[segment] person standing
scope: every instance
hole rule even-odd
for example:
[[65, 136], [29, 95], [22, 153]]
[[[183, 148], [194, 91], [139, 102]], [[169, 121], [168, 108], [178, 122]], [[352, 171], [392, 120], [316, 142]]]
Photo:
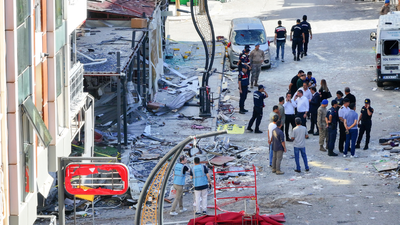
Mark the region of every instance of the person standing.
[[249, 55], [250, 51], [250, 47], [249, 45], [245, 45], [244, 49], [240, 55], [239, 56], [239, 60], [237, 66], [238, 64], [238, 70], [241, 71], [243, 65], [245, 65], [249, 67], [250, 65]]
[[327, 84], [326, 80], [325, 79], [321, 79], [321, 83], [320, 81], [321, 86], [319, 90], [320, 95], [321, 97], [321, 101], [325, 99], [327, 99], [331, 97], [332, 97], [328, 87]]
[[284, 131], [284, 126], [286, 117], [285, 114], [285, 110], [283, 106], [285, 98], [281, 96], [280, 98], [279, 96], [279, 102], [277, 106], [278, 106], [279, 114], [279, 119], [282, 123], [282, 131]]
[[346, 140], [346, 131], [344, 123], [344, 118], [346, 114], [350, 111], [349, 104], [350, 106], [350, 102], [349, 99], [345, 98], [344, 98], [343, 102], [343, 106], [341, 107], [340, 108], [338, 112], [339, 118], [339, 141], [338, 146], [339, 144], [339, 152], [343, 153], [344, 148], [344, 144]]
[[297, 126], [293, 129], [293, 135], [292, 140], [295, 142], [293, 143], [294, 149], [294, 154], [295, 158], [296, 166], [295, 172], [300, 173], [301, 169], [299, 159], [299, 153], [301, 153], [305, 168], [306, 171], [309, 171], [309, 169], [306, 152], [305, 145], [305, 139], [309, 137], [308, 136], [306, 127], [302, 126], [301, 123], [301, 119], [297, 117], [295, 120]]
[[273, 150], [272, 149], [273, 145], [272, 140], [272, 134], [273, 130], [278, 126], [276, 124], [278, 120], [278, 115], [275, 115], [271, 121], [268, 127], [268, 133], [267, 133], [269, 148], [269, 166], [272, 167]]
[[253, 95], [254, 105], [253, 109], [253, 113], [252, 117], [249, 122], [247, 129], [248, 130], [252, 132], [253, 131], [252, 128], [251, 128], [254, 122], [255, 121], [256, 121], [255, 128], [255, 133], [262, 133], [259, 128], [262, 119], [263, 113], [264, 103], [264, 99], [268, 97], [268, 94], [267, 94], [263, 85], [259, 85], [258, 87], [258, 91], [255, 91]]
[[285, 113], [285, 133], [286, 141], [290, 142], [292, 141], [289, 135], [289, 125], [291, 125], [293, 130], [295, 126], [295, 108], [296, 106], [292, 100], [291, 95], [292, 97], [291, 93], [288, 92], [286, 95], [285, 103], [283, 105]]
[[372, 124], [372, 114], [374, 113], [374, 109], [370, 106], [370, 99], [365, 99], [364, 104], [365, 102], [365, 106], [362, 107], [359, 119], [359, 127], [360, 127], [358, 139], [355, 148], [360, 148], [360, 144], [364, 134], [364, 132], [366, 133], [365, 148], [364, 146], [363, 150], [367, 150], [369, 147], [370, 135]]
[[318, 108], [317, 125], [319, 129], [319, 139], [320, 151], [327, 151], [324, 147], [324, 141], [327, 147], [328, 145], [328, 132], [326, 118], [327, 112], [328, 100], [324, 99], [323, 101], [322, 99], [321, 106]]
[[344, 98], [343, 97], [344, 95], [339, 89], [336, 93], [337, 98], [336, 96], [335, 100], [336, 100], [338, 104], [338, 108], [339, 107], [343, 106], [343, 102]]
[[190, 171], [189, 167], [187, 166], [186, 165], [187, 161], [186, 156], [182, 155], [179, 157], [179, 161], [176, 165], [174, 169], [174, 175], [173, 186], [176, 191], [176, 196], [174, 200], [171, 208], [170, 215], [171, 215], [175, 216], [179, 214], [175, 211], [178, 204], [179, 204], [180, 211], [181, 213], [187, 211], [187, 209], [183, 207], [183, 188], [185, 184], [185, 178], [186, 172]]
[[[311, 115], [311, 124], [310, 129], [308, 132], [309, 134], [318, 135], [319, 135], [319, 130], [317, 125], [318, 109], [319, 108], [321, 103], [320, 98], [320, 96], [318, 92], [316, 92], [316, 88], [315, 87], [311, 87], [310, 90], [312, 94], [312, 98], [310, 101], [310, 109], [309, 111]], [[317, 131], [315, 134], [314, 131], [314, 126], [316, 126]]]
[[[292, 26], [290, 35], [290, 39], [292, 42], [292, 52], [294, 56], [294, 61], [300, 61], [300, 54], [302, 51], [302, 44], [303, 44], [305, 40], [305, 36], [302, 30], [302, 28], [300, 24], [300, 19], [297, 19], [296, 21], [296, 25], [294, 25]], [[296, 49], [297, 47], [297, 51], [296, 53]]]
[[391, 11], [390, 6], [390, 0], [385, 0], [385, 2], [380, 11], [380, 15], [384, 15], [389, 13]]
[[400, 11], [400, 0], [398, 0], [398, 4], [396, 6], [396, 11]]
[[302, 28], [302, 30], [304, 34], [303, 50], [301, 54], [301, 59], [303, 56], [307, 56], [308, 46], [309, 40], [312, 40], [312, 35], [311, 26], [307, 21], [307, 15], [303, 15], [303, 20], [300, 24]]
[[273, 118], [276, 114], [278, 117], [278, 121], [280, 116], [279, 107], [276, 105], [273, 106], [273, 111], [269, 114], [270, 122], [274, 121], [273, 120]]
[[332, 100], [331, 104], [332, 106], [328, 111], [326, 115], [326, 122], [327, 124], [329, 137], [328, 138], [328, 156], [336, 156], [339, 154], [334, 153], [334, 146], [336, 141], [337, 129], [338, 116], [337, 109], [337, 102], [334, 100]]
[[[303, 91], [303, 95], [310, 101], [312, 98], [312, 94], [308, 86], [309, 86], [307, 81], [304, 81], [302, 84], [301, 88], [300, 86], [298, 90], [302, 90]], [[305, 77], [305, 75], [302, 76]]]
[[307, 81], [309, 85], [309, 87], [313, 87], [317, 88], [317, 85], [316, 80], [313, 76], [312, 78], [312, 73], [313, 72], [309, 71], [308, 70], [306, 80], [304, 81]]
[[[351, 149], [351, 157], [357, 158], [358, 157], [355, 153], [355, 146], [358, 133], [357, 123], [358, 115], [355, 111], [356, 108], [354, 103], [353, 103], [349, 105], [350, 111], [345, 115], [344, 119], [344, 123], [346, 130], [346, 141], [345, 148], [343, 153], [343, 157], [347, 157], [348, 148], [349, 149]], [[350, 145], [350, 140], [351, 142], [351, 148]]]
[[[195, 157], [194, 162], [195, 166], [193, 167], [193, 171], [190, 171], [190, 178], [193, 179], [194, 187], [195, 191], [196, 211], [196, 216], [202, 215], [200, 214], [206, 215], [207, 213], [207, 197], [208, 193], [207, 189], [211, 186], [211, 179], [206, 166], [200, 164], [200, 160], [199, 157]], [[201, 207], [203, 211], [201, 214]]]
[[346, 96], [343, 98], [345, 98], [349, 99], [350, 103], [351, 105], [352, 103], [356, 105], [356, 97], [350, 92], [350, 88], [348, 86], [347, 88], [346, 86], [345, 91]]
[[285, 173], [281, 171], [281, 162], [283, 157], [283, 153], [288, 151], [286, 149], [284, 135], [281, 129], [282, 124], [281, 121], [277, 121], [276, 124], [277, 127], [272, 131], [272, 141], [271, 139], [272, 145], [273, 154], [272, 165], [272, 172], [277, 174], [278, 175], [282, 175]]
[[264, 60], [265, 54], [264, 56], [264, 51], [263, 51], [259, 49], [260, 45], [261, 44], [257, 43], [254, 50], [252, 50], [249, 56], [250, 64], [252, 68], [251, 71], [251, 87], [252, 89], [254, 84], [254, 86], [258, 86], [258, 81], [259, 75], [261, 71], [261, 67]]
[[249, 79], [248, 72], [248, 68], [245, 64], [239, 72], [238, 78], [239, 92], [240, 93], [239, 106], [240, 110], [239, 111], [240, 114], [244, 114], [249, 111], [244, 108], [245, 104], [245, 101], [247, 97], [248, 91]]
[[289, 90], [292, 96], [294, 96], [294, 95], [298, 89], [297, 86], [297, 82], [299, 78], [300, 80], [300, 78], [304, 72], [303, 70], [299, 70], [297, 75], [296, 75], [291, 79], [291, 83], [289, 85]]
[[276, 46], [276, 60], [279, 60], [279, 52], [281, 48], [281, 61], [284, 62], [284, 52], [286, 40], [287, 34], [286, 28], [282, 26], [282, 23], [280, 19], [278, 22], [278, 27], [275, 28], [275, 35], [274, 42]]
[[302, 125], [306, 127], [306, 121], [307, 113], [309, 109], [309, 101], [304, 95], [303, 97], [303, 92], [302, 90], [298, 90], [298, 91], [294, 98], [292, 99], [296, 105], [297, 109], [297, 114], [296, 116], [301, 118], [302, 122]]
[[306, 79], [306, 75], [303, 73], [300, 77], [300, 79], [298, 79], [296, 85], [297, 89], [302, 88], [304, 83]]

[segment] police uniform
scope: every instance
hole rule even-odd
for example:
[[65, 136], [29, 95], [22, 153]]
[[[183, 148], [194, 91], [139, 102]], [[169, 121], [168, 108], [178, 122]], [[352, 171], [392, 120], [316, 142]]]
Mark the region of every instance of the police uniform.
[[317, 125], [319, 128], [319, 140], [320, 150], [322, 151], [326, 151], [326, 149], [322, 146], [324, 146], [324, 142], [326, 142], [326, 146], [328, 146], [328, 131], [326, 127], [326, 122], [325, 118], [327, 114], [327, 111], [326, 107], [321, 106], [318, 108]]
[[[368, 148], [369, 143], [370, 139], [370, 135], [372, 124], [372, 115], [374, 111], [374, 110], [370, 105], [367, 109], [364, 105], [361, 110], [361, 115], [359, 136], [358, 135], [357, 145], [356, 143], [357, 148], [360, 148], [360, 144], [363, 137], [364, 132], [366, 132], [366, 138], [364, 150], [367, 150]], [[370, 102], [369, 98], [364, 101], [369, 104]], [[372, 113], [370, 117], [368, 114], [368, 110], [371, 114]]]
[[[245, 45], [245, 47], [241, 54], [239, 56], [238, 70], [241, 71], [243, 67], [244, 64], [245, 66], [245, 63], [249, 64], [250, 62], [249, 55], [244, 53], [246, 50], [250, 50], [250, 49], [249, 45]], [[248, 73], [250, 74], [250, 72], [248, 69]]]
[[329, 122], [329, 116], [332, 115], [332, 119], [330, 123], [328, 125], [328, 135], [329, 133], [328, 142], [328, 155], [335, 155], [333, 152], [334, 147], [336, 139], [337, 131], [338, 115], [337, 108], [335, 108], [332, 106], [328, 111], [326, 116], [328, 119]]
[[[293, 59], [297, 60], [295, 59], [299, 60], [300, 53], [302, 52], [303, 35], [303, 31], [301, 25], [299, 24], [297, 24], [293, 26], [292, 25], [291, 32], [293, 32], [292, 45], [292, 52], [295, 58]], [[297, 49], [297, 55], [296, 53], [296, 47]], [[297, 59], [296, 57], [297, 56]]]
[[286, 28], [280, 25], [279, 26], [275, 28], [276, 40], [276, 60], [280, 59], [279, 58], [279, 52], [281, 48], [281, 60], [284, 61], [284, 50], [286, 39], [286, 32], [287, 34]]
[[255, 130], [257, 132], [261, 131], [259, 129], [263, 114], [264, 100], [266, 97], [267, 96], [263, 93], [259, 91], [255, 91], [253, 94], [254, 105], [253, 109], [253, 113], [252, 117], [249, 122], [247, 129], [248, 130], [252, 131], [252, 129], [251, 128], [254, 122], [255, 121], [256, 121]]
[[[244, 72], [240, 70], [239, 73], [238, 77], [238, 81], [240, 82], [242, 93], [240, 93], [240, 97], [239, 104], [240, 112], [246, 112], [246, 110], [244, 108], [244, 104], [247, 97], [248, 92], [249, 78], [248, 69], [246, 73], [242, 73]], [[240, 90], [240, 87], [239, 88]]]
[[303, 49], [302, 54], [306, 55], [307, 56], [308, 45], [309, 39], [309, 32], [311, 29], [311, 25], [305, 20], [303, 20], [300, 24], [302, 28], [302, 30], [305, 36], [305, 39], [303, 45]]

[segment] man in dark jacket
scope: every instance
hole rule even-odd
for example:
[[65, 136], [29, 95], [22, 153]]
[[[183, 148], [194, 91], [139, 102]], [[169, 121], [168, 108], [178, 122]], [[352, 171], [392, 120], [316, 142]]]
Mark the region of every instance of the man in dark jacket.
[[[308, 132], [309, 134], [318, 135], [319, 135], [319, 130], [317, 125], [316, 127], [318, 113], [318, 109], [320, 106], [321, 101], [320, 96], [321, 95], [317, 92], [315, 87], [311, 87], [310, 90], [312, 94], [312, 98], [310, 101], [310, 109], [309, 111], [311, 115], [311, 126], [309, 131]], [[317, 131], [318, 132], [314, 133], [314, 127], [315, 125], [317, 130]]]

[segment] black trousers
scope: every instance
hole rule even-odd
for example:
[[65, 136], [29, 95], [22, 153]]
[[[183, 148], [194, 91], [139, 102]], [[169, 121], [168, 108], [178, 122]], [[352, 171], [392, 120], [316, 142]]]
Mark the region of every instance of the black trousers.
[[303, 44], [304, 48], [303, 46], [303, 53], [307, 53], [308, 49], [309, 38], [307, 37], [306, 36], [305, 41]]
[[359, 134], [357, 142], [357, 145], [360, 145], [362, 139], [365, 131], [366, 135], [366, 139], [365, 144], [368, 145], [370, 141], [370, 134], [372, 125], [372, 121], [370, 120], [368, 121], [361, 121], [360, 130], [359, 129]]
[[318, 133], [319, 131], [319, 129], [317, 125], [317, 112], [311, 112], [311, 125], [310, 130], [313, 131], [314, 131], [314, 125], [316, 128]]
[[297, 115], [298, 118], [299, 116], [302, 122], [302, 125], [306, 127], [306, 118], [304, 117], [305, 113], [306, 112], [298, 112]]
[[[302, 51], [302, 38], [293, 38], [292, 45], [292, 51], [295, 56], [299, 57], [299, 56]], [[296, 52], [296, 47], [297, 49], [297, 55]]]
[[295, 126], [296, 128], [295, 119], [295, 115], [293, 114], [291, 115], [285, 114], [285, 134], [286, 138], [290, 138], [288, 131], [289, 131], [289, 125], [293, 126], [292, 127], [292, 130]]
[[256, 122], [255, 127], [255, 131], [258, 131], [259, 129], [260, 124], [262, 119], [263, 113], [263, 107], [258, 106], [254, 106], [253, 109], [253, 113], [252, 117], [249, 122], [248, 127], [248, 129], [252, 129], [251, 128], [253, 124], [255, 120]]
[[342, 152], [343, 152], [344, 148], [344, 144], [346, 140], [346, 132], [345, 134], [346, 128], [345, 130], [344, 124], [343, 122], [339, 122], [339, 144], [338, 142], [339, 147], [339, 151]]
[[333, 150], [335, 145], [336, 138], [337, 132], [337, 128], [332, 126], [329, 126], [328, 129], [328, 135], [329, 133], [328, 142], [328, 148], [329, 150]]
[[239, 106], [240, 110], [244, 110], [244, 104], [247, 97], [248, 91], [248, 86], [242, 86], [242, 93], [240, 93], [240, 95]]

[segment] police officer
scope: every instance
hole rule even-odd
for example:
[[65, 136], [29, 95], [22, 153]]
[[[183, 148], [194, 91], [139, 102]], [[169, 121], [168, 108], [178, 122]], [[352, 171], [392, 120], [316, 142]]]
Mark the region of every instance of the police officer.
[[327, 124], [329, 137], [328, 138], [328, 156], [336, 156], [339, 155], [333, 152], [333, 151], [336, 139], [337, 131], [338, 115], [337, 108], [337, 104], [336, 100], [332, 100], [331, 103], [332, 106], [328, 111], [325, 119]]
[[311, 26], [307, 21], [307, 15], [303, 15], [303, 21], [299, 24], [301, 24], [302, 30], [304, 34], [305, 40], [304, 38], [303, 47], [304, 45], [303, 50], [300, 57], [307, 56], [308, 45], [309, 39], [312, 40], [312, 35]]
[[281, 48], [281, 61], [284, 62], [284, 51], [286, 40], [287, 33], [286, 28], [282, 26], [282, 23], [280, 19], [278, 22], [278, 27], [275, 28], [275, 35], [274, 42], [276, 46], [276, 60], [279, 60], [279, 52]]
[[244, 114], [249, 111], [245, 109], [244, 108], [244, 104], [247, 97], [249, 81], [248, 65], [242, 65], [242, 69], [243, 70], [239, 71], [238, 79], [239, 91], [240, 95], [239, 106], [240, 110], [239, 111], [240, 114]]
[[[300, 19], [297, 19], [296, 24], [297, 25], [292, 26], [290, 35], [290, 39], [292, 42], [292, 52], [294, 56], [294, 60], [296, 61], [300, 61], [300, 54], [302, 51], [302, 44], [303, 44], [305, 40], [305, 36], [303, 32], [302, 28], [300, 24]], [[296, 52], [296, 47], [297, 49], [297, 55]]]
[[359, 118], [359, 125], [360, 129], [358, 139], [355, 148], [360, 148], [360, 144], [363, 137], [364, 132], [366, 132], [366, 137], [365, 146], [363, 149], [363, 150], [367, 150], [369, 146], [371, 128], [372, 126], [372, 115], [374, 111], [374, 110], [370, 105], [370, 99], [365, 99], [364, 104], [365, 102], [365, 106], [362, 107], [361, 112]]
[[258, 91], [255, 91], [253, 95], [254, 102], [253, 113], [252, 117], [249, 122], [247, 129], [248, 130], [252, 132], [253, 131], [252, 126], [255, 120], [256, 122], [255, 129], [255, 133], [262, 133], [259, 128], [262, 118], [263, 115], [264, 99], [268, 97], [268, 94], [267, 94], [263, 85], [259, 85], [258, 87]]
[[186, 166], [187, 160], [185, 156], [183, 154], [179, 157], [179, 161], [176, 165], [174, 169], [174, 176], [173, 187], [175, 188], [176, 192], [176, 196], [172, 205], [172, 206], [170, 214], [171, 215], [175, 216], [179, 214], [175, 211], [177, 205], [179, 204], [180, 212], [184, 212], [188, 210], [187, 209], [183, 207], [183, 202], [182, 198], [183, 192], [183, 187], [185, 184], [185, 176], [186, 172], [190, 171], [188, 166]]
[[245, 45], [244, 50], [242, 52], [239, 56], [238, 66], [238, 70], [241, 71], [243, 65], [251, 66], [250, 65], [250, 58], [249, 60], [250, 47], [249, 45]]

